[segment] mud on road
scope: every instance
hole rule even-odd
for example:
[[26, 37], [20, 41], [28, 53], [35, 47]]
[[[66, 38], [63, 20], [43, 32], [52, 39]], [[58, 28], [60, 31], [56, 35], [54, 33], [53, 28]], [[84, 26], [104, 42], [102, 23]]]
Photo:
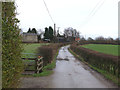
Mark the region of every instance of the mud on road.
[[101, 75], [95, 71], [90, 68], [86, 65], [75, 58], [68, 50], [68, 47], [70, 46], [65, 46], [63, 47], [59, 50], [59, 53], [57, 57], [56, 64], [56, 68], [54, 69], [54, 73], [52, 75], [43, 77], [25, 77], [21, 78], [21, 88], [114, 88], [118, 87], [111, 82], [106, 79]]

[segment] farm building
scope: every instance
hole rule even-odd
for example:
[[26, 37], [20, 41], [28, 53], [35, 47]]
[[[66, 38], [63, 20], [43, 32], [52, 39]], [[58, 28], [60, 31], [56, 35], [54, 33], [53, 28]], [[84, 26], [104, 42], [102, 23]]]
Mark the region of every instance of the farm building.
[[38, 42], [38, 38], [37, 34], [33, 33], [22, 33], [22, 42], [24, 42], [33, 43]]
[[65, 42], [65, 37], [61, 35], [62, 36], [58, 36], [57, 38], [57, 42], [61, 43]]

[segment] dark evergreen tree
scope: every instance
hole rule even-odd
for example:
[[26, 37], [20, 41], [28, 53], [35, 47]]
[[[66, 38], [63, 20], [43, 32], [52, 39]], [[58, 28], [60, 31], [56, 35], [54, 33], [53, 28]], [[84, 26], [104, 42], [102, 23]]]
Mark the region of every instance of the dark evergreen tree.
[[53, 40], [53, 29], [50, 25], [49, 27], [49, 39], [52, 40]]
[[47, 27], [45, 28], [44, 39], [49, 39], [49, 29]]
[[31, 33], [31, 29], [29, 28], [27, 32], [27, 33]]
[[32, 33], [38, 34], [37, 33], [37, 31], [34, 27], [31, 32]]

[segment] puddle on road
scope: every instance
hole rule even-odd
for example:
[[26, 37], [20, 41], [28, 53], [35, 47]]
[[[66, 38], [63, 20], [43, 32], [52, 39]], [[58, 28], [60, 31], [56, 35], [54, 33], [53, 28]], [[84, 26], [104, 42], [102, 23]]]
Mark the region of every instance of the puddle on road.
[[62, 60], [69, 61], [69, 59], [67, 58], [57, 58], [57, 60], [61, 61]]

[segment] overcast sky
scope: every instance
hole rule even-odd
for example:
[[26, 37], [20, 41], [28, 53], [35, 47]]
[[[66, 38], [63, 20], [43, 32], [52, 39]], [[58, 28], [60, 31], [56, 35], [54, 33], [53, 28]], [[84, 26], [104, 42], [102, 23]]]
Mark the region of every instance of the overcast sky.
[[[60, 27], [60, 33], [63, 33], [64, 29], [68, 27], [72, 27], [77, 30], [82, 33], [80, 34], [82, 35], [87, 38], [87, 37], [91, 37], [93, 38], [99, 36], [110, 37], [117, 38], [118, 36], [118, 1], [120, 0], [45, 0], [46, 3], [51, 15], [53, 19], [56, 24], [56, 27]], [[32, 28], [36, 28], [37, 30], [42, 29], [43, 31], [45, 27], [53, 26], [54, 24], [50, 17], [49, 16], [45, 6], [43, 0], [16, 0], [17, 7], [17, 11], [19, 15], [17, 17], [20, 21], [20, 28], [25, 32], [27, 31], [29, 27]]]

